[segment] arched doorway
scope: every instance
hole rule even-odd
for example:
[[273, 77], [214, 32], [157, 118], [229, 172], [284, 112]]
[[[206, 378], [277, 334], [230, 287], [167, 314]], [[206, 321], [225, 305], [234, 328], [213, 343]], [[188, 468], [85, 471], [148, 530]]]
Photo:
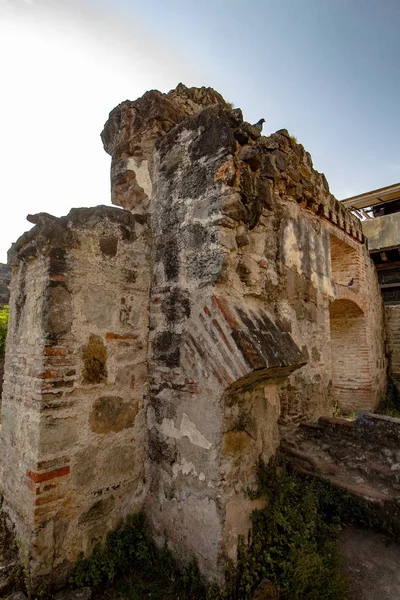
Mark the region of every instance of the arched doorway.
[[372, 389], [372, 374], [370, 358], [370, 350], [367, 337], [366, 320], [364, 313], [356, 303], [347, 299], [341, 299], [331, 302], [330, 309], [331, 352], [332, 356], [332, 388], [333, 402], [339, 406], [342, 412], [349, 413], [359, 410], [367, 410], [374, 408], [374, 399]]

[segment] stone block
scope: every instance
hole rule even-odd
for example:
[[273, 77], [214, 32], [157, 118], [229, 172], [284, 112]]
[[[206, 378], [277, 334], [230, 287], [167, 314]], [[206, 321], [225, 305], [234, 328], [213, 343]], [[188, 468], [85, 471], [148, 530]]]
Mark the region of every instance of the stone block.
[[98, 384], [107, 380], [107, 368], [106, 364], [107, 360], [107, 351], [103, 341], [98, 335], [91, 334], [87, 343], [83, 350], [83, 366], [82, 379], [85, 384]]
[[104, 396], [97, 398], [89, 417], [90, 427], [93, 432], [103, 434], [113, 432], [118, 432], [124, 429], [133, 427], [138, 411], [138, 403], [134, 400], [124, 402], [123, 398], [116, 396]]

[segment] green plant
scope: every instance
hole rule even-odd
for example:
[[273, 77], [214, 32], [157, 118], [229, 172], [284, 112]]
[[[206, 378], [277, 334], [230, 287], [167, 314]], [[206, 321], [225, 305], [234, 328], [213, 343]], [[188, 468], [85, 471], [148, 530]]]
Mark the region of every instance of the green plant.
[[338, 402], [336, 400], [333, 405], [333, 417], [336, 418], [340, 417], [341, 413], [341, 409]]
[[171, 599], [206, 600], [207, 589], [200, 576], [196, 562], [192, 560], [182, 568], [179, 567], [166, 547], [160, 549], [155, 544], [151, 536], [148, 523], [143, 514], [139, 513], [128, 517], [125, 521], [120, 523], [116, 529], [108, 534], [104, 547], [97, 545], [88, 559], [81, 557], [71, 575], [70, 580], [71, 584], [78, 587], [87, 586], [96, 587], [101, 585], [106, 588], [113, 584], [118, 592], [133, 599], [147, 598], [150, 594], [153, 600]]
[[0, 311], [0, 356], [4, 355], [5, 351], [6, 338], [7, 334], [9, 315], [9, 306], [4, 306]]
[[238, 561], [234, 583], [230, 583], [227, 599], [249, 600], [260, 583], [266, 579], [272, 582], [283, 600], [346, 600], [346, 584], [341, 574], [339, 560], [335, 550], [335, 542], [337, 531], [337, 523], [326, 521], [320, 505], [321, 500], [317, 482], [313, 480], [306, 480], [290, 470], [283, 460], [277, 458], [269, 467], [261, 466], [259, 476], [259, 495], [267, 497], [267, 508], [253, 512], [253, 528], [249, 541], [241, 540], [238, 546]]
[[71, 577], [73, 585], [102, 586], [102, 598], [120, 597], [141, 600], [151, 596], [152, 600], [250, 600], [259, 586], [267, 580], [282, 600], [347, 600], [347, 585], [341, 574], [340, 562], [336, 547], [337, 535], [342, 523], [375, 529], [393, 535], [390, 524], [382, 521], [375, 508], [357, 497], [322, 480], [296, 473], [279, 454], [268, 466], [260, 465], [257, 490], [249, 492], [252, 498], [266, 497], [266, 508], [254, 511], [252, 517], [252, 530], [247, 539], [241, 536], [238, 541], [236, 565], [228, 561], [226, 571], [226, 587], [222, 591], [217, 585], [205, 586], [194, 560], [183, 567], [178, 566], [167, 548], [158, 548], [153, 542], [149, 526], [143, 514], [133, 515], [109, 534], [104, 548], [97, 546], [90, 557], [79, 561]]

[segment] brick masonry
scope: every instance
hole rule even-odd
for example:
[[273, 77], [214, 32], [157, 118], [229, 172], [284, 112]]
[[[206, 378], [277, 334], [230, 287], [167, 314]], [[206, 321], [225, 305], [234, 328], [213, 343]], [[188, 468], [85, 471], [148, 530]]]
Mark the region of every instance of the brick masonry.
[[375, 272], [358, 221], [331, 195], [325, 177], [314, 170], [310, 156], [284, 129], [265, 138], [213, 90], [179, 87], [165, 95], [152, 90], [135, 102], [124, 102], [112, 111], [101, 138], [111, 157], [112, 201], [127, 210], [102, 207], [75, 210], [61, 219], [37, 214], [37, 226], [18, 241], [12, 252], [11, 333], [7, 350], [1, 452], [3, 474], [13, 465], [21, 465], [5, 480], [5, 506], [31, 553], [33, 572], [63, 578], [81, 550], [87, 554], [121, 516], [144, 507], [160, 540], [165, 536], [183, 559], [195, 554], [206, 577], [221, 581], [227, 556], [235, 559], [237, 534], [246, 534], [254, 504], [245, 492], [256, 483], [257, 464], [273, 457], [280, 442], [278, 422], [297, 422], [330, 414], [336, 402], [346, 411], [377, 406], [384, 392], [386, 373], [382, 302]]

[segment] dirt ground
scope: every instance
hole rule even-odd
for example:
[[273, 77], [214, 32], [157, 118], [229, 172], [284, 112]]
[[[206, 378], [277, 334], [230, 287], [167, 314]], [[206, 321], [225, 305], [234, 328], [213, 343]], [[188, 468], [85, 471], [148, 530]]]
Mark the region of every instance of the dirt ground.
[[339, 550], [342, 556], [344, 571], [350, 582], [350, 600], [400, 600], [400, 545], [389, 543], [384, 536], [370, 531], [347, 527], [341, 532], [339, 540]]

